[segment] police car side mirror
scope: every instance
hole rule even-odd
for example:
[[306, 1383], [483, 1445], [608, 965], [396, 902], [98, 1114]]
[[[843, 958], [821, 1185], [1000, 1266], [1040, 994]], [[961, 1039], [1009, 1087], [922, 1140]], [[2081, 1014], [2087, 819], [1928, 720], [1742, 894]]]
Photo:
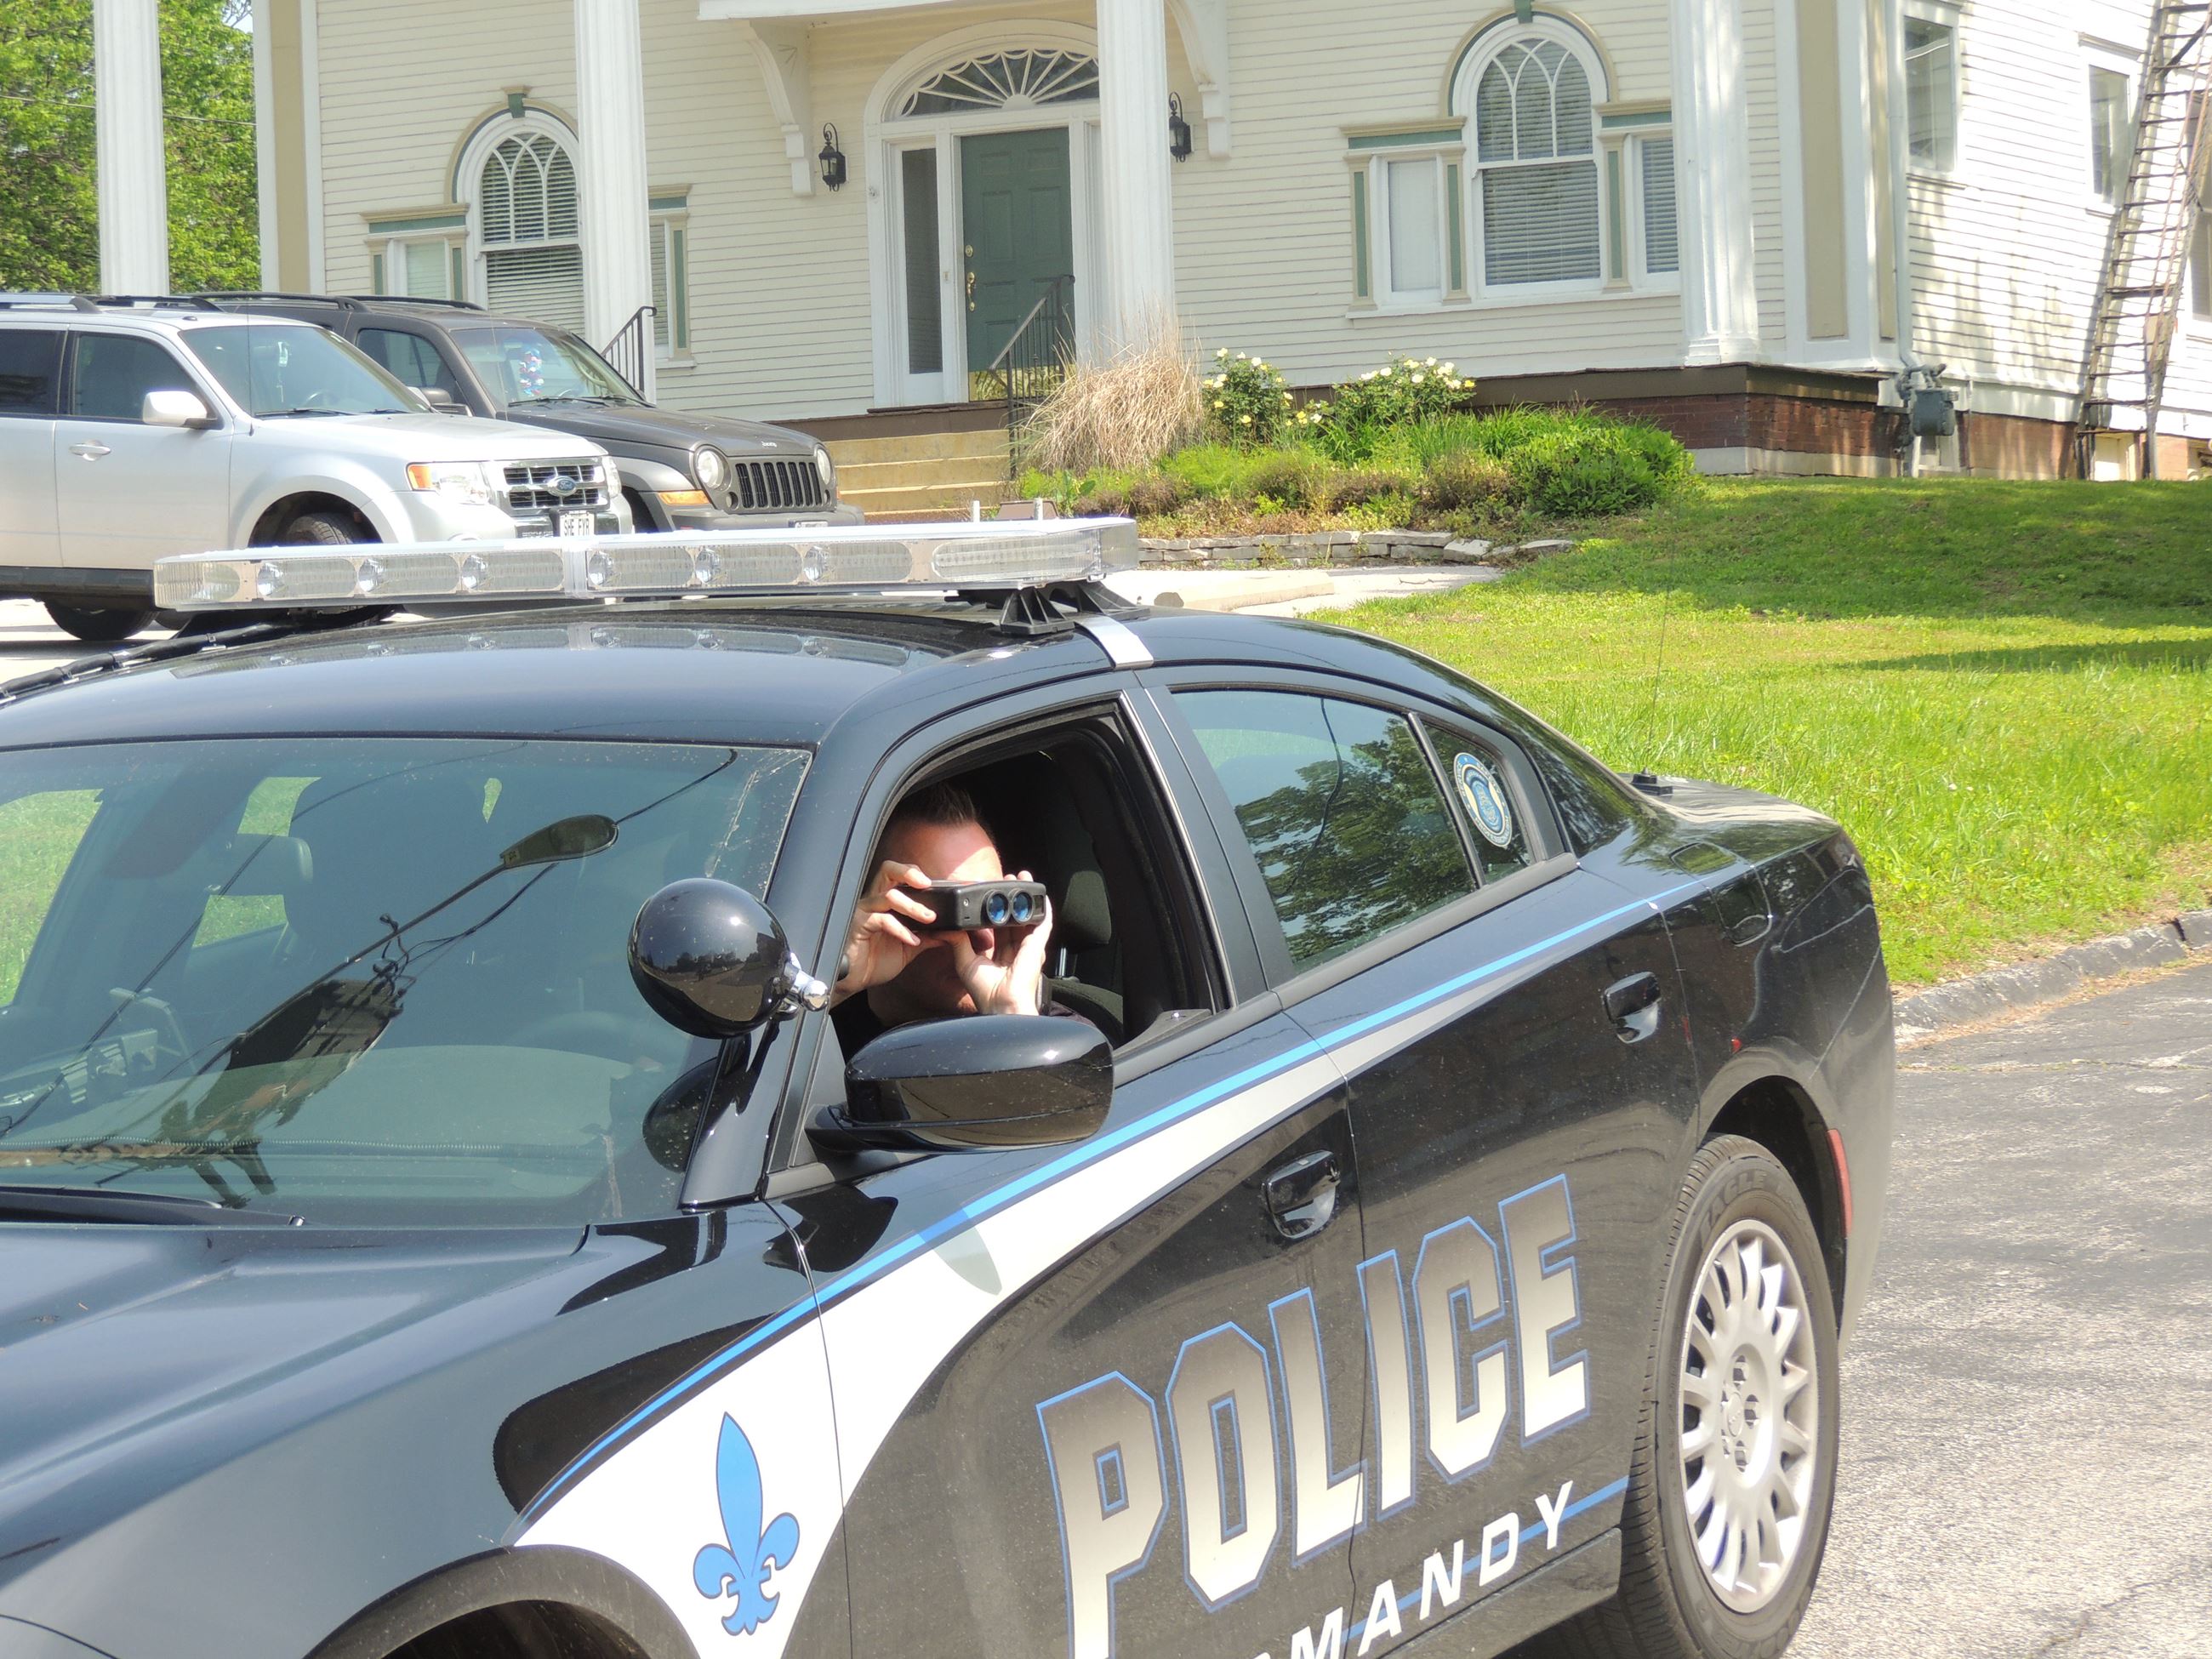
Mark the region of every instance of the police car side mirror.
[[956, 1152], [1066, 1145], [1088, 1139], [1105, 1123], [1114, 1093], [1110, 1045], [1096, 1026], [1077, 1018], [988, 1015], [924, 1022], [888, 1030], [863, 1047], [846, 1066], [846, 1108], [825, 1115], [812, 1126], [813, 1139], [831, 1150], [881, 1149]]
[[641, 907], [630, 932], [629, 951], [632, 979], [647, 1004], [666, 1022], [688, 1034], [712, 1039], [733, 1038], [805, 1008], [826, 1006], [830, 988], [805, 973], [793, 956], [780, 924], [761, 901], [744, 889], [710, 878], [679, 880], [659, 890]]

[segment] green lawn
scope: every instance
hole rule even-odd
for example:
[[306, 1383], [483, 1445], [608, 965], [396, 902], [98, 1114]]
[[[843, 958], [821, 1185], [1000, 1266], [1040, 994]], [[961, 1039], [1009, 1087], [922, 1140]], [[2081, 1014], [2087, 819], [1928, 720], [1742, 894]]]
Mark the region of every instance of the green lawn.
[[[1877, 887], [1893, 978], [1913, 985], [2025, 957], [2212, 899], [2212, 490], [2196, 485], [1799, 480], [1713, 483], [1636, 520], [1612, 520], [1576, 551], [1450, 594], [1361, 606], [1345, 619], [1443, 659], [1530, 708], [1624, 770], [1644, 767], [1745, 784], [1805, 801], [1840, 818], [1864, 850]], [[1654, 697], [1654, 668], [1663, 629], [1666, 663]]]

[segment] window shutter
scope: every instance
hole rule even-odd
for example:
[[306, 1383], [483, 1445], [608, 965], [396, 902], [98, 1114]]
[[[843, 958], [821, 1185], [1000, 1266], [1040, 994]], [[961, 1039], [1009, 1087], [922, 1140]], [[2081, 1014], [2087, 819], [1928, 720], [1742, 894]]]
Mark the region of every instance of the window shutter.
[[1640, 143], [1645, 270], [1652, 274], [1678, 272], [1680, 264], [1674, 144], [1672, 137], [1646, 139]]
[[1485, 278], [1488, 283], [1503, 285], [1599, 280], [1602, 275], [1597, 170], [1594, 161], [1488, 171], [1484, 178]]
[[670, 294], [669, 225], [664, 221], [655, 221], [651, 224], [649, 240], [651, 275], [650, 298], [653, 308], [652, 319], [655, 347], [664, 354], [670, 349], [672, 337], [673, 311]]
[[486, 293], [489, 307], [580, 332], [585, 325], [583, 276], [580, 249], [571, 245], [520, 249], [491, 250], [486, 252]]

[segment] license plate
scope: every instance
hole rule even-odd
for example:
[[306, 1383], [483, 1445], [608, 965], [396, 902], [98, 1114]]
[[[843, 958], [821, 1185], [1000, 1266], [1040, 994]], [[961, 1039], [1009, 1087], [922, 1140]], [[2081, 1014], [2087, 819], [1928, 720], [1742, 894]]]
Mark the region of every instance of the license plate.
[[592, 536], [596, 529], [596, 514], [589, 511], [562, 512], [559, 517], [558, 534], [563, 538], [581, 538]]

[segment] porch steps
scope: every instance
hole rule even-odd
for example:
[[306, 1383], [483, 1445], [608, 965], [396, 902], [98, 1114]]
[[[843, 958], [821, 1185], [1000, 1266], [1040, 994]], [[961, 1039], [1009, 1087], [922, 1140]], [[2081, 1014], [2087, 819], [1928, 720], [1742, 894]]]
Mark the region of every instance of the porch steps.
[[964, 517], [979, 500], [988, 513], [1008, 494], [1009, 445], [1003, 428], [827, 441], [837, 469], [840, 498], [861, 507], [870, 519]]

